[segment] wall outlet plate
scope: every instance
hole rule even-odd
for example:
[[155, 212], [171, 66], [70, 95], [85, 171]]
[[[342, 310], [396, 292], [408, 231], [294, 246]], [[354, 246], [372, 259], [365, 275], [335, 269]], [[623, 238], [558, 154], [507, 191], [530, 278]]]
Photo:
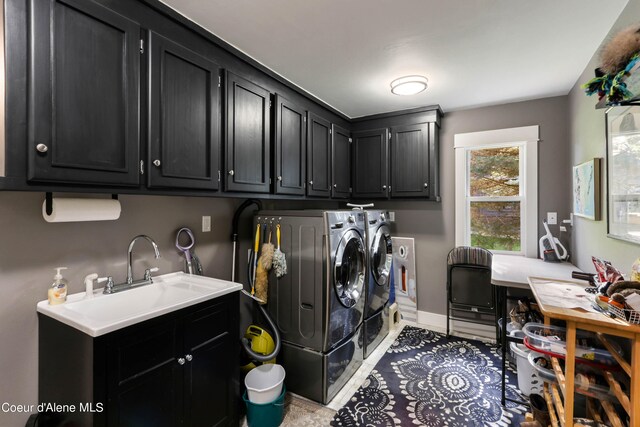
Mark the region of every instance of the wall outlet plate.
[[547, 215], [547, 223], [550, 225], [556, 225], [557, 223], [557, 212], [548, 212]]
[[210, 232], [211, 230], [211, 216], [202, 216], [202, 232]]
[[395, 212], [391, 211], [389, 213], [389, 218], [388, 218], [390, 222], [394, 222], [395, 220]]

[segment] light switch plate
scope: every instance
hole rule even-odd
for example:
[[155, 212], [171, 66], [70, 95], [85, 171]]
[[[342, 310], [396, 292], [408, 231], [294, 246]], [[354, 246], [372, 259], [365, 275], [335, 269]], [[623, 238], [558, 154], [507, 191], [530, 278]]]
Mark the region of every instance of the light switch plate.
[[202, 232], [210, 232], [211, 230], [211, 216], [203, 216], [202, 219]]
[[556, 225], [557, 223], [557, 212], [548, 212], [547, 215], [547, 223], [550, 225]]

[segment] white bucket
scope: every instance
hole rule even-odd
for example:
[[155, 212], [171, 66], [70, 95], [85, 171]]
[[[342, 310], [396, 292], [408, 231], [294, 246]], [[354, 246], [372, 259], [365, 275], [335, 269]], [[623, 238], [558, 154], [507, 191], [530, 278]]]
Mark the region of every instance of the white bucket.
[[517, 344], [513, 342], [510, 342], [510, 350], [516, 355], [517, 375], [518, 387], [523, 394], [527, 396], [533, 393], [540, 393], [541, 391], [542, 382], [535, 372], [528, 360], [528, 355], [531, 351], [523, 344]]
[[270, 403], [276, 400], [280, 395], [282, 391], [283, 382], [285, 378], [285, 370], [281, 365], [275, 364], [264, 364], [255, 368], [248, 373], [245, 378], [245, 385], [247, 389], [248, 398], [250, 402], [258, 404]]

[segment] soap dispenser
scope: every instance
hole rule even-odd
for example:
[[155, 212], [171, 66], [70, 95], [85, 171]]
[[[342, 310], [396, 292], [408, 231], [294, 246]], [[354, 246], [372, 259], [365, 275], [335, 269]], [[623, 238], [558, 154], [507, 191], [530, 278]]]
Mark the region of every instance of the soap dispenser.
[[54, 277], [54, 281], [50, 288], [48, 292], [48, 301], [50, 305], [55, 305], [64, 303], [67, 299], [68, 283], [66, 279], [64, 279], [60, 271], [68, 267], [58, 267], [53, 270], [58, 270]]

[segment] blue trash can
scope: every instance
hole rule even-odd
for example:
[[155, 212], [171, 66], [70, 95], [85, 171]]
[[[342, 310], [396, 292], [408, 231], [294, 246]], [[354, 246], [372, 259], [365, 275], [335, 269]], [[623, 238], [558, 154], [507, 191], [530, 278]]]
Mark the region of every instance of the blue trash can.
[[247, 409], [247, 423], [249, 427], [278, 427], [282, 423], [284, 416], [284, 400], [286, 391], [284, 385], [283, 386], [282, 392], [278, 398], [271, 402], [263, 404], [257, 404], [249, 401], [246, 390], [243, 396]]

